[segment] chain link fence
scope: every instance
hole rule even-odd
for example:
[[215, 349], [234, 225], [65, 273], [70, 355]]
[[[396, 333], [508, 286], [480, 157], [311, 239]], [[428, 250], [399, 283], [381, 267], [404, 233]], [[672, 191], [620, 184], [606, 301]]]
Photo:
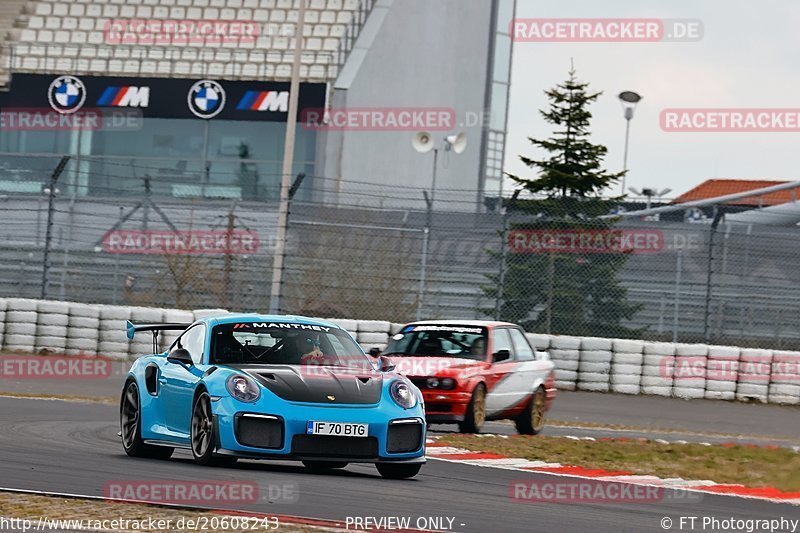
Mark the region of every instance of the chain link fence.
[[[487, 212], [474, 202], [475, 191], [437, 191], [437, 202], [428, 212], [420, 189], [349, 183], [345, 190], [340, 181], [311, 175], [302, 182], [290, 212], [280, 308], [282, 312], [344, 318], [407, 321], [432, 318], [501, 319], [523, 323], [530, 332], [603, 336], [800, 349], [800, 261], [800, 237], [795, 223], [776, 225], [768, 218], [743, 221], [731, 206], [710, 206], [687, 217], [683, 210], [656, 218], [625, 218], [610, 226], [590, 221], [568, 227], [553, 226], [536, 215], [511, 208]], [[216, 197], [206, 191], [184, 191], [178, 198], [143, 169], [113, 179], [89, 175], [89, 183], [105, 185], [83, 191], [81, 162], [71, 161], [52, 190], [49, 181], [59, 158], [26, 158], [14, 174], [5, 170], [0, 178], [0, 296], [60, 299], [81, 302], [181, 308], [221, 307], [245, 311], [269, 310], [278, 208], [277, 195], [262, 195], [262, 202]]]

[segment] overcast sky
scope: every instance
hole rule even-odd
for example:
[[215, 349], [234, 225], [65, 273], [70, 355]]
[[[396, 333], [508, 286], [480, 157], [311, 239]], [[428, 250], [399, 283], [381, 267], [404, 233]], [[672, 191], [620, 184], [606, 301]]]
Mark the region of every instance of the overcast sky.
[[506, 161], [506, 172], [532, 177], [534, 172], [519, 162], [518, 154], [538, 155], [526, 137], [548, 137], [552, 130], [541, 118], [537, 110], [548, 106], [543, 90], [565, 79], [573, 58], [579, 78], [590, 83], [590, 88], [604, 92], [591, 108], [593, 141], [608, 146], [606, 168], [614, 172], [622, 168], [625, 124], [617, 94], [624, 90], [634, 90], [643, 96], [631, 125], [628, 186], [672, 188], [671, 198], [710, 177], [796, 180], [800, 150], [800, 133], [677, 133], [660, 131], [659, 114], [663, 108], [691, 107], [736, 108], [800, 108], [800, 1], [690, 0], [651, 1], [641, 0], [567, 0], [561, 1], [517, 0], [517, 18], [630, 18], [701, 19], [705, 33], [699, 42], [617, 43], [548, 43], [516, 42], [514, 47]]

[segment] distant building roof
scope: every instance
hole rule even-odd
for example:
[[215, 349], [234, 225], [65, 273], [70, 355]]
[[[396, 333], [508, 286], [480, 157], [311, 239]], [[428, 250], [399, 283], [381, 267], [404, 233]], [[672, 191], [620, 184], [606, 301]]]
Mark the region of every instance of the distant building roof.
[[[709, 179], [676, 198], [673, 202], [677, 204], [692, 201], [709, 199], [726, 195], [760, 189], [779, 184], [789, 183], [788, 181], [768, 180], [721, 179]], [[748, 197], [726, 203], [732, 205], [760, 207], [779, 205], [800, 199], [800, 186], [759, 196]]]

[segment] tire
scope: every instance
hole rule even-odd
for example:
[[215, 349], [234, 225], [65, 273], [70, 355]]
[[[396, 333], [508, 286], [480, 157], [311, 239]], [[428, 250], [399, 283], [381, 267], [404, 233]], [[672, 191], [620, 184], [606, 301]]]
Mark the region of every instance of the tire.
[[37, 326], [56, 326], [66, 328], [68, 324], [69, 320], [68, 316], [65, 314], [47, 314], [39, 313], [37, 319]]
[[37, 302], [37, 311], [41, 314], [48, 314], [67, 315], [69, 311], [69, 302], [43, 300]]
[[70, 316], [72, 317], [69, 317], [68, 326], [71, 329], [87, 329], [94, 330], [96, 333], [99, 328], [100, 322], [98, 318]]
[[214, 460], [214, 430], [210, 399], [208, 393], [202, 392], [195, 400], [192, 411], [190, 424], [191, 430], [190, 446], [195, 463], [202, 465], [210, 465]]
[[359, 320], [357, 323], [357, 333], [388, 333], [390, 330], [390, 323], [386, 321], [370, 320]]
[[612, 351], [612, 340], [610, 339], [593, 337], [585, 337], [581, 339], [581, 350], [586, 351]]
[[485, 420], [485, 407], [486, 391], [485, 387], [482, 383], [477, 385], [473, 392], [472, 397], [467, 407], [464, 421], [459, 423], [459, 428], [462, 433], [479, 433]]
[[382, 344], [384, 345], [388, 343], [389, 337], [388, 333], [359, 332], [357, 335], [357, 340], [359, 344]]
[[13, 309], [12, 311], [11, 309], [6, 311], [6, 323], [19, 323], [36, 324], [37, 322], [38, 314], [34, 311], [25, 311]]
[[514, 420], [515, 426], [518, 432], [523, 435], [535, 435], [542, 431], [545, 424], [546, 404], [546, 392], [544, 388], [540, 386], [535, 393], [523, 412]]
[[542, 334], [530, 333], [526, 333], [525, 335], [527, 339], [535, 349], [547, 351], [550, 347], [551, 338], [550, 335]]
[[128, 380], [120, 402], [120, 427], [123, 447], [127, 455], [134, 457], [141, 457], [161, 459], [169, 459], [174, 452], [174, 448], [148, 445], [143, 442], [141, 435], [141, 412], [138, 388], [134, 380]]
[[554, 349], [575, 350], [579, 350], [581, 345], [581, 339], [578, 337], [566, 336], [562, 336], [556, 335], [551, 337], [550, 346]]
[[417, 475], [422, 467], [421, 463], [408, 464], [376, 463], [376, 468], [382, 477], [388, 479], [406, 479], [411, 478]]
[[310, 460], [306, 461], [302, 461], [305, 468], [312, 472], [324, 472], [335, 469], [340, 469], [345, 468], [348, 464], [347, 462], [325, 461], [319, 461]]

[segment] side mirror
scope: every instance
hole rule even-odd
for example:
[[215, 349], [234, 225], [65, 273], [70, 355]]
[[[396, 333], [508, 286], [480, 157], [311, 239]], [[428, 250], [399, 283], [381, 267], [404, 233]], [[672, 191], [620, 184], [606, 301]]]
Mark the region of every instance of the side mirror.
[[375, 358], [378, 358], [381, 354], [381, 349], [377, 347], [372, 347], [368, 352], [369, 355]]
[[187, 366], [191, 366], [194, 364], [190, 354], [187, 349], [181, 348], [177, 348], [168, 354], [167, 361], [174, 363], [182, 364]]
[[505, 349], [497, 351], [493, 355], [493, 362], [496, 362], [495, 363], [504, 361], [510, 359], [511, 355], [509, 350]]
[[378, 361], [378, 367], [380, 371], [385, 372], [390, 372], [394, 370], [396, 366], [391, 360], [383, 356], [379, 356]]

